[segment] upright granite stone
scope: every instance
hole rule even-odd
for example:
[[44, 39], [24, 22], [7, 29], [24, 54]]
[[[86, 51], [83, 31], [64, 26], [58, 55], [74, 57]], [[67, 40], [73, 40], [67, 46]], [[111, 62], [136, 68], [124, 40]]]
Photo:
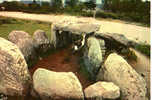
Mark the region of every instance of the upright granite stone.
[[43, 30], [36, 30], [34, 33], [33, 38], [35, 42], [36, 48], [39, 54], [41, 54], [42, 52], [42, 54], [47, 52], [51, 47], [51, 44], [49, 39], [46, 34]]
[[26, 62], [23, 55], [22, 54], [18, 47], [14, 44], [2, 38], [0, 38], [0, 93], [2, 93], [9, 96], [24, 96], [29, 92], [29, 88], [31, 83], [31, 79]]
[[23, 31], [13, 31], [9, 34], [8, 38], [9, 40], [17, 45], [23, 54], [28, 65], [30, 66], [36, 61], [37, 57], [36, 55], [35, 44], [31, 36], [27, 33]]
[[97, 39], [99, 42], [102, 54], [103, 58], [105, 57], [106, 51], [105, 41], [102, 39]]
[[92, 78], [96, 78], [95, 77], [97, 73], [100, 68], [100, 67], [102, 60], [102, 53], [99, 42], [96, 38], [92, 37], [91, 37], [89, 38], [88, 38], [84, 53], [83, 60], [84, 58], [84, 63], [87, 70], [90, 74]]
[[34, 72], [33, 78], [33, 82], [35, 91], [39, 94], [42, 100], [84, 100], [84, 96], [81, 84], [80, 83], [76, 76], [71, 72], [55, 72], [40, 68], [38, 69]]
[[[145, 100], [146, 98], [146, 83], [144, 79], [127, 63], [123, 58], [115, 53], [111, 53], [113, 54], [110, 54], [105, 62], [104, 67], [103, 65], [104, 73], [104, 79], [105, 81], [109, 81], [114, 83], [118, 86], [119, 86], [122, 93], [121, 99], [124, 100]], [[99, 80], [101, 79], [99, 78], [103, 76], [98, 76]]]

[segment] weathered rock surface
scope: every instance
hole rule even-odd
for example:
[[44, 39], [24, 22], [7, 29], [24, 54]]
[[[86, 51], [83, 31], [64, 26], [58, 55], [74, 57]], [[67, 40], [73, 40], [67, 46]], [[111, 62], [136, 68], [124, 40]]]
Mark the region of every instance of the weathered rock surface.
[[108, 47], [109, 45], [109, 48], [115, 48], [119, 49], [118, 46], [121, 47], [134, 47], [138, 44], [137, 43], [126, 38], [124, 35], [115, 33], [97, 33], [94, 35], [98, 38], [100, 38], [104, 39]]
[[93, 79], [95, 77], [97, 73], [100, 68], [100, 67], [102, 60], [102, 53], [99, 42], [96, 38], [92, 37], [89, 37], [87, 41], [86, 47], [84, 53], [83, 60], [84, 58], [84, 63], [86, 68], [90, 74]]
[[[119, 86], [122, 92], [122, 100], [145, 100], [146, 92], [146, 85], [145, 81], [131, 66], [120, 56], [115, 53], [111, 53], [113, 54], [110, 54], [105, 62], [103, 69], [104, 69], [104, 80], [106, 81], [110, 81], [114, 83], [118, 86]], [[98, 76], [99, 80], [101, 79], [99, 78], [103, 76]]]
[[95, 24], [81, 23], [75, 22], [71, 23], [73, 22], [66, 23], [62, 22], [64, 23], [56, 23], [52, 25], [51, 39], [51, 43], [54, 44], [55, 47], [63, 47], [69, 43], [74, 43], [75, 41], [82, 40], [84, 35], [87, 36], [94, 33], [95, 32], [99, 30], [100, 26], [101, 25]]
[[[37, 58], [35, 48], [35, 44], [31, 36], [27, 33], [23, 31], [13, 31], [9, 34], [8, 38], [9, 40], [17, 45], [23, 54], [25, 58], [25, 59], [27, 62], [27, 63], [29, 66], [32, 65]], [[31, 62], [32, 61], [34, 62]]]
[[77, 34], [79, 34], [79, 35], [83, 33], [89, 34], [90, 33], [95, 32], [99, 30], [100, 26], [99, 24], [94, 24], [79, 22], [81, 23], [76, 22], [72, 22], [66, 23], [62, 22], [64, 23], [58, 23], [54, 24], [55, 26], [54, 25], [55, 29], [55, 30], [66, 31]]
[[115, 83], [109, 82], [104, 82], [100, 81], [96, 83], [95, 83], [92, 85], [91, 85], [84, 90], [85, 96], [87, 100], [102, 100], [106, 99], [110, 100], [114, 100], [120, 97], [120, 91], [119, 87], [114, 84]]
[[16, 44], [20, 41], [26, 38], [31, 38], [29, 34], [23, 31], [13, 31], [9, 34], [8, 38], [9, 40]]
[[51, 47], [50, 41], [49, 40], [46, 34], [43, 30], [38, 30], [34, 32], [33, 38], [35, 42], [36, 46], [36, 50], [37, 49], [39, 53], [44, 53], [48, 51]]
[[84, 100], [84, 95], [82, 89], [82, 87], [79, 81], [75, 75], [71, 72], [55, 72], [40, 68], [38, 69], [34, 72], [33, 78], [34, 88], [38, 93], [40, 96], [42, 100], [51, 100], [49, 99], [58, 100]]
[[25, 96], [27, 93], [29, 89], [31, 81], [31, 79], [24, 57], [18, 47], [14, 44], [2, 38], [0, 38], [0, 93], [2, 93], [6, 95], [13, 96]]
[[105, 41], [102, 39], [98, 39], [102, 53], [103, 59], [104, 57], [106, 52]]

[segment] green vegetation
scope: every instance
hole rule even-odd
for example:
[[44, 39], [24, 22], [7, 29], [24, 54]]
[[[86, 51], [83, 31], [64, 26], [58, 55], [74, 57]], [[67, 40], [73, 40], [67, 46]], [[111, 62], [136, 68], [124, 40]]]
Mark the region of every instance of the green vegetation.
[[[21, 11], [31, 13], [40, 13], [47, 14], [51, 13], [60, 14], [67, 14], [79, 16], [83, 16], [92, 17], [93, 15], [93, 10], [95, 9], [96, 5], [92, 0], [88, 0], [90, 1], [84, 3], [80, 2], [77, 0], [68, 0], [65, 5], [65, 8], [62, 4], [61, 0], [53, 0], [51, 5], [47, 2], [43, 2], [41, 7], [40, 5], [36, 3], [36, 1], [31, 4], [24, 4], [20, 2], [12, 1], [14, 2], [6, 2], [6, 1], [1, 4], [0, 3], [0, 7], [2, 6], [6, 8], [7, 11]], [[143, 2], [140, 0], [105, 0], [105, 3], [103, 7], [104, 11], [97, 11], [96, 13], [96, 17], [99, 18], [106, 18], [119, 19], [127, 21], [135, 22], [139, 22], [148, 26], [150, 26], [150, 3], [149, 1]]]
[[132, 21], [144, 23], [150, 25], [150, 1], [146, 1], [144, 2], [141, 0], [105, 0], [104, 10], [109, 11], [118, 15], [120, 19], [122, 19]]
[[138, 44], [135, 48], [135, 49], [149, 57], [150, 57], [150, 47], [151, 49], [150, 45], [146, 44]]
[[38, 29], [44, 30], [50, 38], [51, 27], [51, 23], [47, 23], [38, 21], [24, 20], [12, 18], [0, 17], [0, 37], [6, 38], [7, 40], [8, 36], [8, 35], [11, 31], [16, 30], [21, 30], [27, 32], [31, 35]]
[[123, 55], [126, 60], [128, 60], [137, 61], [137, 57], [134, 51], [133, 51], [128, 48], [121, 50], [120, 54]]

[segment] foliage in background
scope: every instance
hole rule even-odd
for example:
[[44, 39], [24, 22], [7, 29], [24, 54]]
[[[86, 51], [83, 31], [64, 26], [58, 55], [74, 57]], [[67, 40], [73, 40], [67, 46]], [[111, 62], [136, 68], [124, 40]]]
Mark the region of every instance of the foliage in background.
[[[6, 1], [0, 4], [0, 7], [3, 6], [5, 7], [7, 11], [21, 11], [31, 13], [41, 13], [46, 14], [51, 13], [62, 14], [64, 13], [72, 15], [81, 16], [93, 17], [93, 10], [95, 9], [96, 5], [92, 0], [90, 0], [87, 2], [79, 2], [79, 0], [69, 0], [64, 4], [66, 5], [62, 5], [62, 1], [60, 0], [52, 0], [52, 4], [51, 4], [48, 2], [42, 2], [42, 6], [41, 6], [35, 2], [34, 2], [31, 4], [24, 4], [20, 2], [15, 1], [11, 2], [6, 2]], [[150, 3], [149, 1], [143, 2], [140, 0], [103, 0], [105, 1], [103, 9], [105, 10], [97, 11], [96, 13], [96, 17], [99, 18], [106, 18], [119, 19], [128, 21], [139, 22], [147, 25], [150, 26]]]
[[89, 1], [84, 3], [84, 4], [88, 10], [94, 10], [96, 6], [95, 2], [91, 0], [89, 0]]
[[151, 25], [150, 24], [150, 1], [146, 1], [144, 2], [141, 0], [105, 0], [104, 9], [104, 10], [115, 13], [121, 16], [120, 17], [120, 18], [131, 21], [140, 22], [147, 24]]

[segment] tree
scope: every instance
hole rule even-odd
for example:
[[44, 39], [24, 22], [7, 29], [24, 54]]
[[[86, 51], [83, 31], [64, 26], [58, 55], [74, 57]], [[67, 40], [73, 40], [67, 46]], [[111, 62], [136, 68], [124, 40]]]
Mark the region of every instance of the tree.
[[93, 0], [89, 0], [89, 2], [86, 2], [84, 3], [87, 8], [87, 9], [92, 10], [94, 10], [96, 6], [95, 1]]
[[32, 0], [34, 1], [31, 3], [36, 4], [36, 0]]
[[62, 8], [63, 4], [62, 6], [62, 1], [60, 0], [52, 0], [52, 7], [56, 9], [55, 10]]
[[65, 4], [66, 2], [66, 6], [68, 6], [72, 8], [73, 7], [77, 6], [79, 2], [78, 0], [66, 0]]

